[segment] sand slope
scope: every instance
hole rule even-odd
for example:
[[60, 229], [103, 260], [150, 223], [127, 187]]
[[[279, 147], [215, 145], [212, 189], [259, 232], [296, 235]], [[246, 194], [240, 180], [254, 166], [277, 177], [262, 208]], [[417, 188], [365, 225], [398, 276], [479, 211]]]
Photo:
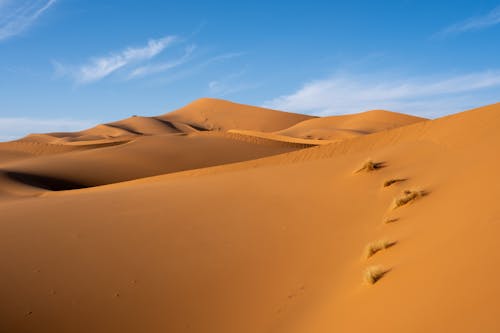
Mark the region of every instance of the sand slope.
[[[203, 133], [195, 135], [177, 136], [164, 135], [139, 137], [131, 141], [120, 145], [91, 149], [76, 150], [60, 154], [56, 154], [0, 164], [0, 173], [5, 172], [17, 173], [23, 175], [49, 178], [71, 183], [78, 187], [90, 187], [150, 176], [252, 159], [291, 151], [299, 149], [290, 145], [269, 142], [253, 143], [216, 133]], [[59, 187], [41, 179], [51, 189], [58, 190]], [[27, 178], [25, 182], [31, 183]]]
[[[211, 133], [182, 136], [172, 134], [143, 136], [133, 142], [112, 147], [12, 160], [8, 165], [13, 168], [46, 168], [47, 173], [58, 165], [70, 165], [74, 155], [89, 155], [74, 165], [90, 158], [91, 151], [100, 157], [80, 170], [93, 170], [87, 175], [75, 175], [86, 179], [111, 178], [114, 173], [90, 168], [110, 154], [110, 161], [128, 161], [113, 150], [132, 150], [135, 157], [144, 146], [158, 152], [165, 146], [161, 137], [197, 139], [189, 149], [206, 150], [202, 142], [222, 138], [254, 147], [231, 150], [229, 156], [240, 150], [253, 151], [267, 141], [273, 156], [249, 160], [231, 164], [222, 160], [213, 166], [196, 170], [178, 169], [166, 174], [119, 183], [69, 191], [39, 191], [36, 197], [0, 201], [0, 280], [0, 332], [363, 332], [498, 332], [500, 286], [495, 282], [500, 251], [500, 211], [496, 202], [500, 192], [497, 173], [499, 143], [500, 103], [455, 115], [356, 137], [281, 154], [273, 140], [238, 140], [229, 133]], [[388, 273], [372, 286], [363, 281], [363, 272], [370, 266], [379, 266]], [[406, 205], [395, 208], [395, 200], [405, 196], [404, 190], [426, 192]], [[366, 245], [383, 240], [395, 244], [366, 258]], [[371, 172], [355, 172], [369, 159], [384, 166]], [[136, 169], [132, 162], [122, 163], [122, 169]], [[384, 182], [393, 179], [402, 180], [384, 188]], [[220, 143], [205, 143], [213, 147], [226, 147]], [[358, 127], [373, 128], [372, 122]]]

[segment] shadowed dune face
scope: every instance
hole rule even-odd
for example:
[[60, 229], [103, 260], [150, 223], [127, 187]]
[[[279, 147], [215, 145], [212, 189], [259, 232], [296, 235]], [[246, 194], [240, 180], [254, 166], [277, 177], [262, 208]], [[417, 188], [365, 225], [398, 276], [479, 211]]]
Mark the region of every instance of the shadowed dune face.
[[130, 118], [113, 123], [108, 124], [108, 125], [119, 129], [123, 129], [137, 135], [147, 135], [164, 134], [169, 133], [173, 134], [184, 133], [179, 129], [177, 128], [170, 122], [152, 117], [141, 117], [135, 116]]
[[[312, 123], [324, 119], [283, 115], [286, 119], [270, 126], [248, 117], [251, 107], [240, 107], [230, 120], [226, 112], [238, 105], [222, 103], [227, 110], [219, 114], [218, 101], [209, 99], [211, 127], [198, 118], [203, 106], [156, 118], [135, 117], [94, 128], [94, 133], [59, 133], [22, 140], [0, 145], [0, 293], [0, 332], [171, 332], [238, 333], [273, 332], [279, 333], [376, 332], [454, 332], [499, 332], [498, 274], [500, 219], [497, 200], [500, 195], [500, 183], [496, 180], [499, 144], [500, 104], [430, 121], [382, 112], [346, 116], [331, 132], [331, 141], [305, 137], [299, 130], [301, 122], [309, 132]], [[335, 133], [346, 126], [368, 133], [341, 139]], [[318, 124], [324, 132], [330, 127]], [[296, 132], [284, 135], [287, 128]]]
[[84, 185], [75, 183], [71, 181], [49, 177], [32, 174], [16, 172], [9, 172], [9, 171], [4, 174], [12, 180], [17, 181], [23, 184], [51, 191], [62, 191], [80, 189], [87, 187]]

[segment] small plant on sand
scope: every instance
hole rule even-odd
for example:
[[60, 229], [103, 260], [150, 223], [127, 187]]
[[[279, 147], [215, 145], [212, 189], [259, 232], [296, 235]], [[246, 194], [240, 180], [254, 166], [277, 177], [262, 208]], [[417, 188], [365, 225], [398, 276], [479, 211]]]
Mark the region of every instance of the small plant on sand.
[[378, 252], [382, 250], [387, 249], [395, 245], [397, 242], [393, 241], [383, 240], [380, 241], [372, 242], [367, 245], [365, 249], [365, 258], [369, 258], [374, 255]]
[[386, 274], [390, 271], [389, 270], [384, 268], [381, 266], [370, 266], [365, 270], [364, 275], [364, 280], [369, 284], [374, 284], [378, 281]]
[[403, 196], [395, 200], [394, 206], [397, 208], [405, 205], [410, 203], [419, 198], [426, 195], [426, 191], [413, 191], [408, 190], [404, 191]]
[[383, 185], [383, 187], [388, 187], [396, 183], [405, 181], [407, 179], [401, 179], [397, 178], [399, 179], [394, 179], [386, 180]]
[[365, 172], [369, 172], [377, 170], [382, 168], [386, 165], [385, 164], [384, 162], [374, 162], [370, 160], [369, 160], [358, 170], [355, 172], [357, 173], [365, 171]]

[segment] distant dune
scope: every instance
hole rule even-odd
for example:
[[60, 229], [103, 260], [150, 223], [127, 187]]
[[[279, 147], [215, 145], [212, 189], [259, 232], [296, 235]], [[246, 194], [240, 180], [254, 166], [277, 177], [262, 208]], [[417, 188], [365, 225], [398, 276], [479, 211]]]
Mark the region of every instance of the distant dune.
[[497, 171], [500, 160], [500, 103], [433, 120], [380, 110], [340, 116], [314, 117], [243, 105], [216, 99], [200, 99], [174, 112], [154, 117], [133, 117], [78, 132], [37, 134], [0, 145], [0, 333], [43, 332], [157, 332], [236, 333], [277, 332], [288, 333], [371, 332], [500, 332], [500, 286], [496, 280], [500, 250], [500, 210], [497, 203], [500, 193]]
[[240, 104], [217, 99], [207, 98], [201, 98], [176, 111], [163, 115], [157, 118], [174, 122], [179, 122], [188, 124], [204, 130], [228, 130], [232, 129], [251, 130], [265, 132], [270, 132], [285, 129], [302, 121], [316, 118], [310, 116], [273, 110]]
[[319, 139], [333, 140], [350, 138], [377, 132], [407, 125], [424, 120], [423, 118], [392, 112], [381, 110], [375, 110], [351, 115], [333, 116], [319, 118], [315, 118], [298, 123], [290, 127], [277, 132], [278, 134], [300, 138]]

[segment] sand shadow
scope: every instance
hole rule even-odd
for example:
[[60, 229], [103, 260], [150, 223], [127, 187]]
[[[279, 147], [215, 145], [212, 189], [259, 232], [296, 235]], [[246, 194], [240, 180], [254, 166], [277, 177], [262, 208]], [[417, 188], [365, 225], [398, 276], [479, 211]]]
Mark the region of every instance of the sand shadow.
[[62, 191], [80, 189], [84, 188], [88, 188], [89, 186], [75, 182], [57, 178], [26, 173], [8, 171], [4, 174], [10, 179], [26, 185], [43, 189], [51, 191]]

